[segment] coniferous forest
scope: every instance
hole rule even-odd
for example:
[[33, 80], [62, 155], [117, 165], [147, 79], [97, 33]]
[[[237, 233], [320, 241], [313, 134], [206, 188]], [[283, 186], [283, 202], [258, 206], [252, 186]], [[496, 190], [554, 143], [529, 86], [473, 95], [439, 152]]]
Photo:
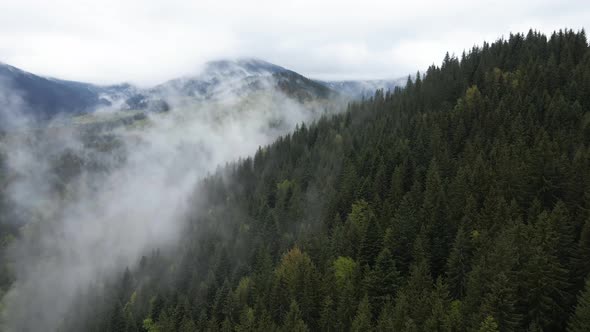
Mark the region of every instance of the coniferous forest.
[[410, 77], [405, 87], [386, 92], [378, 89], [372, 97], [348, 104], [347, 111], [305, 124], [248, 158], [227, 165], [200, 182], [198, 190], [207, 196], [194, 196], [181, 239], [170, 248], [156, 248], [114, 279], [79, 291], [77, 303], [61, 323], [64, 331], [526, 331], [590, 331], [590, 48], [584, 31], [561, 30], [549, 36], [533, 31], [477, 46], [459, 56], [447, 55], [441, 63]]

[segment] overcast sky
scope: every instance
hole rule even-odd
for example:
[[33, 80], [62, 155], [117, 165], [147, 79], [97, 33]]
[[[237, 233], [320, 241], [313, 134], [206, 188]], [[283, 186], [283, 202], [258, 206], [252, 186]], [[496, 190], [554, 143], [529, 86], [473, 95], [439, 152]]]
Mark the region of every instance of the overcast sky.
[[492, 41], [511, 32], [525, 32], [532, 28], [548, 33], [566, 27], [577, 30], [590, 23], [590, 0], [572, 1], [519, 0], [501, 1], [392, 1], [355, 0], [255, 1], [103, 0], [99, 1], [33, 0], [0, 0], [0, 61], [40, 74], [69, 79], [103, 83], [126, 81], [147, 85], [158, 83], [171, 78], [196, 72], [201, 64], [210, 59], [247, 56], [257, 57], [283, 66], [313, 78], [338, 79], [396, 78], [423, 69], [433, 63], [439, 64], [446, 51], [459, 53], [484, 40]]

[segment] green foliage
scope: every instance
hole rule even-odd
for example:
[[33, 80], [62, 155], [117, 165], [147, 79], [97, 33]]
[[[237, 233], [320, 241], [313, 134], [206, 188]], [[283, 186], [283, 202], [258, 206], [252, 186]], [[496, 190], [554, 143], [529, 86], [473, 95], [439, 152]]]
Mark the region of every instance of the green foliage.
[[149, 332], [159, 332], [160, 330], [151, 318], [146, 318], [143, 322], [143, 329]]
[[334, 307], [334, 303], [331, 297], [327, 296], [322, 304], [322, 309], [321, 307], [319, 326], [322, 331], [336, 331], [335, 327], [337, 326], [336, 313]]
[[480, 326], [480, 327], [477, 332], [499, 332], [498, 325], [492, 316], [487, 316]]
[[395, 323], [393, 313], [394, 308], [392, 303], [390, 299], [388, 298], [385, 304], [382, 308], [378, 318], [376, 329], [378, 331], [391, 332], [395, 331]]
[[356, 315], [352, 323], [351, 331], [356, 332], [360, 332], [371, 331], [373, 330], [371, 320], [372, 320], [371, 315], [371, 311], [369, 301], [366, 295], [360, 302], [357, 310]]
[[371, 306], [374, 308], [379, 308], [390, 298], [394, 298], [397, 291], [401, 284], [401, 279], [400, 274], [396, 268], [396, 264], [390, 251], [386, 248], [377, 256], [374, 268], [366, 273], [365, 283]]
[[456, 298], [461, 298], [465, 297], [467, 278], [470, 266], [470, 250], [469, 239], [463, 228], [460, 228], [457, 233], [448, 259], [447, 268], [447, 276], [449, 285], [452, 295]]
[[514, 288], [514, 284], [508, 279], [504, 273], [499, 273], [492, 282], [490, 286], [490, 290], [484, 297], [481, 310], [485, 313], [493, 317], [500, 330], [505, 331], [513, 331], [518, 330], [519, 324], [522, 317], [518, 312], [516, 307], [517, 303], [516, 292]]
[[590, 272], [590, 116], [590, 51], [584, 31], [564, 30], [548, 36], [533, 31], [475, 47], [458, 58], [447, 54], [440, 66], [432, 66], [402, 87], [388, 92], [378, 91], [370, 98], [351, 103], [345, 112], [304, 125], [248, 158], [232, 164], [203, 180], [197, 189], [207, 196], [195, 201], [178, 248], [144, 258], [139, 269], [95, 292], [97, 313], [79, 316], [83, 324], [64, 326], [66, 330], [101, 330], [123, 326], [130, 330], [175, 330], [180, 329], [289, 330], [472, 331], [587, 330], [588, 288], [584, 282]]
[[297, 303], [294, 300], [291, 304], [283, 325], [282, 331], [289, 332], [304, 332], [308, 331], [308, 328], [301, 316]]
[[336, 281], [339, 288], [344, 288], [348, 284], [354, 282], [355, 274], [357, 269], [357, 265], [355, 261], [351, 258], [347, 257], [338, 257], [333, 263], [335, 278], [336, 276]]
[[590, 331], [590, 278], [588, 278], [584, 290], [580, 293], [577, 306], [574, 313], [569, 322], [568, 331], [575, 332]]

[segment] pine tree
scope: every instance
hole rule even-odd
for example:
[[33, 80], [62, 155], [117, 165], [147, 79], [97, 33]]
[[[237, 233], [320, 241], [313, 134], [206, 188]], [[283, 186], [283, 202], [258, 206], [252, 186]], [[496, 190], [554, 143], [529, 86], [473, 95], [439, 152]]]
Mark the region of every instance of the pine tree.
[[590, 331], [590, 278], [587, 278], [586, 284], [584, 290], [580, 294], [578, 298], [578, 302], [576, 306], [575, 311], [570, 318], [568, 326], [568, 332], [575, 332]]
[[399, 331], [403, 330], [405, 325], [408, 320], [411, 320], [411, 313], [410, 302], [406, 293], [406, 291], [403, 287], [398, 294], [397, 299], [396, 297], [392, 320], [394, 325], [394, 331]]
[[442, 273], [448, 256], [449, 226], [446, 222], [446, 198], [436, 159], [432, 159], [427, 173], [425, 182], [424, 201], [422, 207], [422, 213], [424, 216], [424, 221], [430, 236], [432, 258], [432, 272], [435, 277]]
[[333, 266], [336, 282], [337, 296], [335, 301], [336, 303], [337, 330], [342, 330], [349, 329], [351, 320], [354, 316], [355, 310], [354, 305], [356, 297], [356, 280], [359, 270], [357, 263], [352, 259], [348, 257], [339, 257], [333, 262]]
[[319, 302], [317, 298], [318, 293], [317, 272], [315, 266], [308, 255], [303, 253], [297, 246], [285, 254], [275, 272], [275, 277], [274, 298], [277, 304], [274, 308], [281, 308], [281, 312], [286, 308], [288, 301], [292, 299], [301, 304], [301, 314], [306, 321], [311, 321], [318, 309], [316, 306]]
[[439, 277], [436, 284], [434, 289], [431, 295], [432, 307], [430, 315], [424, 324], [424, 330], [429, 331], [441, 331], [445, 329], [448, 321], [448, 313], [450, 304], [449, 293], [446, 284], [444, 284], [443, 279]]
[[240, 315], [239, 323], [235, 328], [236, 331], [239, 332], [253, 331], [255, 328], [255, 317], [254, 310], [248, 306], [244, 306]]
[[492, 316], [487, 316], [480, 326], [478, 332], [499, 332], [498, 325]]
[[551, 226], [551, 221], [547, 213], [543, 212], [539, 216], [531, 235], [531, 248], [522, 247], [523, 253], [530, 250], [529, 254], [521, 272], [523, 287], [526, 291], [525, 299], [528, 311], [528, 321], [536, 324], [543, 329], [564, 329], [567, 308], [569, 283], [567, 278], [569, 273], [560, 263], [556, 254], [557, 250], [556, 232]]
[[319, 326], [322, 331], [336, 331], [335, 327], [337, 326], [336, 317], [337, 319], [336, 313], [334, 309], [334, 302], [330, 296], [326, 296], [323, 302], [321, 311], [320, 316]]
[[575, 279], [575, 289], [583, 289], [584, 279], [590, 274], [590, 218], [584, 224], [581, 231], [580, 237], [577, 244], [575, 248], [573, 262], [573, 267]]
[[186, 318], [181, 322], [179, 329], [180, 332], [189, 332], [196, 331], [197, 329], [197, 327], [195, 323], [192, 319]]
[[368, 225], [366, 225], [364, 233], [360, 245], [359, 256], [358, 260], [362, 267], [366, 266], [373, 267], [376, 257], [378, 256], [382, 246], [381, 242], [382, 238], [382, 232], [379, 227], [375, 218], [370, 218]]
[[120, 303], [121, 302], [118, 302], [114, 309], [112, 314], [111, 317], [110, 330], [116, 332], [126, 332], [127, 330], [127, 325], [124, 312], [123, 313], [123, 308]]
[[387, 230], [385, 240], [385, 245], [392, 253], [399, 265], [399, 269], [401, 273], [407, 273], [412, 260], [412, 250], [415, 239], [419, 231], [419, 222], [413, 196], [407, 193], [402, 199], [400, 206], [393, 219], [393, 224], [390, 229]]
[[309, 330], [307, 326], [303, 320], [300, 312], [299, 307], [295, 301], [292, 301], [288, 312], [286, 316], [283, 324], [282, 331], [289, 332], [305, 332]]
[[455, 300], [451, 302], [449, 310], [445, 324], [445, 330], [451, 332], [458, 332], [464, 330], [464, 318], [462, 312], [462, 302], [459, 300]]
[[447, 275], [450, 291], [454, 298], [459, 299], [463, 298], [466, 291], [467, 277], [470, 265], [470, 250], [469, 239], [463, 228], [460, 228], [457, 233], [455, 239], [447, 264]]
[[366, 295], [361, 301], [358, 306], [357, 312], [355, 317], [352, 323], [351, 331], [356, 332], [368, 332], [373, 330], [372, 323], [372, 319], [370, 306], [369, 301]]
[[493, 317], [500, 330], [505, 331], [517, 331], [520, 325], [519, 324], [522, 318], [517, 309], [517, 304], [516, 291], [514, 288], [514, 283], [503, 273], [499, 273], [491, 284], [489, 292], [485, 296], [483, 300], [481, 311]]
[[387, 298], [394, 297], [401, 284], [400, 280], [401, 278], [399, 273], [396, 268], [396, 264], [390, 251], [386, 248], [381, 251], [376, 260], [374, 268], [368, 272], [365, 278], [365, 283], [370, 303], [373, 308], [380, 308], [385, 302]]
[[575, 243], [574, 238], [574, 225], [565, 204], [560, 199], [556, 204], [550, 216], [551, 223], [558, 237], [558, 240], [556, 246], [556, 254], [562, 266], [568, 266], [574, 254]]
[[235, 329], [233, 329], [233, 325], [229, 319], [229, 318], [226, 317], [222, 323], [221, 326], [220, 332], [231, 332]]
[[376, 331], [383, 332], [391, 332], [395, 331], [394, 311], [394, 307], [392, 302], [390, 298], [388, 298], [382, 308], [378, 317]]
[[276, 331], [279, 329], [278, 328], [274, 321], [273, 321], [271, 316], [266, 309], [262, 309], [258, 311], [260, 312], [256, 326], [256, 331], [262, 331], [260, 332], [271, 331]]
[[409, 309], [409, 317], [413, 320], [415, 325], [423, 323], [430, 317], [432, 310], [431, 292], [433, 288], [433, 283], [426, 260], [422, 259], [411, 266], [410, 270], [411, 270], [408, 282], [403, 289], [406, 296], [407, 305]]

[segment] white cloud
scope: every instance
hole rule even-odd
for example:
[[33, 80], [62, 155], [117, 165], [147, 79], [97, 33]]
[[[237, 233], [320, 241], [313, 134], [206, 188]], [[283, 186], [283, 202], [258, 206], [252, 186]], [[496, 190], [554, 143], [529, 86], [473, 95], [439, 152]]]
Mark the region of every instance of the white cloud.
[[471, 1], [463, 0], [445, 1], [350, 1], [346, 0], [312, 1], [173, 1], [84, 1], [0, 0], [0, 60], [31, 71], [53, 76], [104, 83], [129, 80], [146, 84], [152, 84], [193, 71], [204, 61], [217, 57], [253, 56], [265, 59], [293, 69], [306, 75], [324, 78], [366, 78], [399, 77], [439, 62], [446, 51], [458, 53], [486, 39], [493, 40], [510, 32], [525, 32], [531, 27], [547, 33], [563, 27], [578, 29], [590, 21], [590, 8], [586, 1]]

